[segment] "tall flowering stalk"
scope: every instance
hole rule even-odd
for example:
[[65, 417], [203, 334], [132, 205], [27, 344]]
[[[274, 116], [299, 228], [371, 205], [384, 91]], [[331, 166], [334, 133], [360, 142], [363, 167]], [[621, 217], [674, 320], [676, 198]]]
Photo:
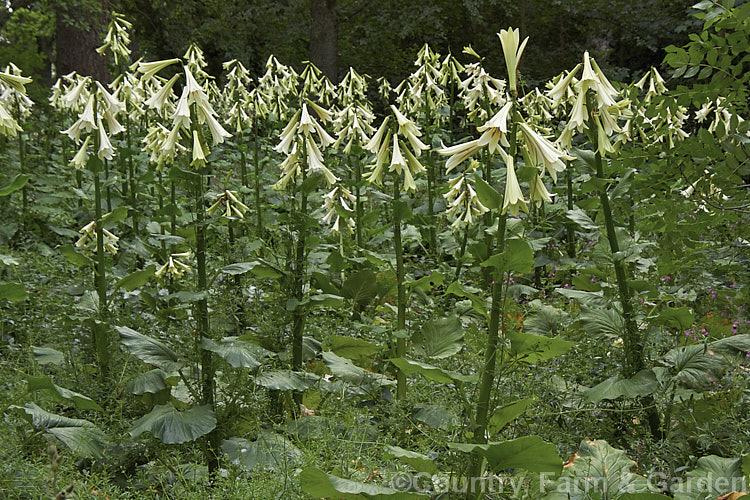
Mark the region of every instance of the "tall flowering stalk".
[[[11, 63], [4, 72], [0, 72], [0, 134], [9, 137], [17, 137], [19, 154], [19, 175], [25, 175], [25, 145], [23, 129], [16, 120], [29, 114], [33, 103], [26, 95], [25, 84], [31, 83], [32, 79], [22, 76], [19, 68]], [[22, 189], [22, 218], [24, 225], [26, 224], [28, 203], [28, 188], [25, 184]]]
[[[517, 30], [508, 29], [499, 33], [509, 75], [513, 75], [508, 86], [508, 93], [495, 99], [503, 105], [494, 115], [487, 113], [488, 119], [476, 129], [481, 134], [479, 138], [465, 143], [442, 149], [439, 153], [450, 156], [445, 165], [449, 173], [460, 164], [485, 150], [490, 154], [498, 153], [506, 168], [504, 195], [495, 191], [488, 180], [476, 177], [476, 182], [482, 185], [483, 196], [478, 196], [478, 202], [486, 208], [496, 227], [493, 257], [485, 264], [494, 269], [492, 287], [492, 300], [489, 318], [484, 367], [481, 376], [474, 420], [474, 440], [479, 443], [485, 443], [492, 390], [495, 381], [500, 331], [506, 332], [503, 273], [513, 271], [504, 267], [506, 240], [505, 232], [507, 212], [517, 216], [520, 210], [528, 211], [528, 205], [517, 177], [515, 165], [519, 155], [525, 159], [528, 166], [536, 167], [536, 175], [532, 181], [530, 201], [550, 201], [550, 196], [540, 179], [547, 173], [554, 181], [558, 172], [564, 170], [567, 155], [550, 141], [534, 129], [532, 117], [525, 117], [518, 99], [515, 75], [526, 41], [520, 42]], [[474, 213], [469, 203], [464, 214], [465, 220], [482, 211], [476, 204]], [[472, 476], [480, 475], [480, 463], [476, 463]], [[468, 195], [464, 200], [471, 201], [471, 190]], [[496, 84], [498, 88], [504, 88], [503, 84]]]
[[[392, 179], [392, 218], [394, 237], [394, 247], [396, 255], [397, 304], [396, 345], [396, 357], [403, 357], [406, 352], [406, 300], [404, 278], [405, 273], [404, 268], [401, 226], [402, 215], [404, 204], [401, 200], [402, 191], [408, 193], [416, 191], [415, 176], [426, 171], [417, 158], [428, 147], [419, 138], [422, 134], [413, 121], [409, 120], [396, 106], [390, 105], [391, 115], [386, 116], [378, 130], [364, 148], [375, 155], [374, 162], [366, 179], [382, 188], [386, 163]], [[406, 376], [400, 369], [397, 373], [397, 399], [403, 399], [406, 395]]]
[[337, 139], [334, 148], [341, 151], [348, 158], [350, 169], [354, 172], [353, 187], [353, 200], [349, 200], [354, 204], [354, 221], [347, 216], [347, 224], [356, 231], [356, 242], [358, 247], [362, 248], [364, 244], [362, 240], [363, 195], [361, 191], [363, 187], [363, 176], [361, 159], [364, 147], [375, 130], [371, 124], [375, 117], [371, 109], [371, 105], [367, 98], [367, 80], [351, 68], [339, 85], [339, 98], [341, 109], [335, 113], [334, 124], [336, 131]]
[[293, 261], [292, 298], [296, 300], [298, 305], [293, 312], [292, 343], [292, 369], [299, 370], [302, 364], [302, 342], [306, 313], [299, 303], [303, 301], [306, 269], [306, 259], [308, 196], [317, 182], [309, 179], [315, 176], [323, 179], [329, 189], [339, 180], [325, 164], [322, 151], [336, 142], [324, 128], [323, 124], [330, 122], [332, 118], [331, 112], [309, 100], [305, 100], [291, 118], [282, 132], [279, 144], [275, 147], [276, 151], [287, 156], [281, 164], [281, 179], [273, 186], [275, 190], [287, 192], [292, 198], [292, 222], [296, 236]]
[[[122, 128], [117, 119], [117, 114], [122, 111], [122, 104], [98, 82], [93, 82], [88, 78], [84, 78], [62, 97], [71, 108], [77, 107], [77, 103], [85, 103], [77, 120], [63, 133], [80, 145], [79, 150], [70, 162], [78, 170], [88, 169], [93, 176], [95, 197], [94, 202], [95, 218], [80, 231], [83, 235], [76, 244], [79, 248], [87, 248], [87, 242], [96, 240], [94, 250], [96, 255], [94, 279], [99, 305], [99, 320], [104, 323], [107, 318], [107, 288], [105, 258], [105, 251], [116, 253], [116, 237], [104, 229], [104, 220], [102, 214], [102, 201], [101, 174], [105, 161], [113, 158], [115, 151], [109, 138], [113, 134], [121, 132]], [[110, 350], [107, 330], [96, 323], [91, 327], [102, 377], [106, 378], [109, 372]], [[93, 157], [89, 155], [90, 148], [96, 153]], [[85, 139], [81, 143], [81, 137], [85, 133]]]

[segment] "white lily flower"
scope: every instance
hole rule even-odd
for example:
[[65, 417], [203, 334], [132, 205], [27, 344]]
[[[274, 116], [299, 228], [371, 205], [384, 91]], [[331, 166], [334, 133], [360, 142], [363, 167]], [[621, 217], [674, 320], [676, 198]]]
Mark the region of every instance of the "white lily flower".
[[545, 184], [540, 176], [535, 174], [530, 183], [530, 201], [536, 205], [541, 206], [542, 202], [552, 203], [552, 196], [546, 188]]
[[205, 166], [206, 162], [206, 155], [201, 143], [197, 130], [193, 130], [193, 140], [192, 157], [191, 166], [199, 169]]
[[506, 213], [509, 209], [511, 214], [515, 216], [518, 215], [519, 208], [527, 211], [526, 201], [525, 201], [515, 173], [513, 158], [508, 155], [503, 155], [503, 158], [506, 164], [506, 178], [505, 191], [502, 209], [502, 213]]
[[537, 133], [522, 121], [518, 126], [523, 135], [526, 146], [532, 159], [542, 164], [549, 173], [553, 180], [553, 182], [557, 182], [557, 173], [565, 170], [566, 166], [563, 160], [569, 160], [574, 159], [557, 148], [554, 144]]
[[155, 93], [148, 99], [144, 102], [147, 106], [160, 112], [162, 112], [169, 99], [173, 94], [173, 87], [181, 74], [177, 73]]
[[69, 164], [80, 170], [85, 168], [87, 164], [88, 160], [88, 147], [90, 140], [90, 136], [87, 136], [82, 145], [78, 151], [71, 160]]
[[114, 148], [112, 147], [100, 118], [98, 119], [99, 139], [100, 143], [99, 146], [98, 157], [103, 160], [111, 160], [114, 156]]
[[173, 64], [181, 62], [176, 58], [172, 59], [149, 62], [140, 62], [138, 65], [138, 69], [137, 71], [143, 74], [142, 80], [148, 81], [157, 73], [163, 69]]
[[511, 91], [517, 92], [517, 77], [516, 73], [518, 64], [522, 56], [523, 51], [528, 41], [528, 36], [519, 45], [520, 39], [520, 33], [518, 29], [507, 28], [509, 30], [502, 30], [498, 35], [500, 39], [508, 73], [508, 85]]

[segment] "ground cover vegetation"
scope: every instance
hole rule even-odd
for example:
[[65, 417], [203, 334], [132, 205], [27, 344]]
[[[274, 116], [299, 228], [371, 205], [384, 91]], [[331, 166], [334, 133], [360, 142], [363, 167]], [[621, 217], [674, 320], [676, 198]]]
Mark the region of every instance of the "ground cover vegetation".
[[559, 75], [533, 85], [524, 68], [544, 66], [533, 40], [514, 27], [499, 30], [492, 49], [440, 54], [427, 43], [414, 52], [409, 76], [398, 82], [351, 67], [335, 82], [309, 61], [297, 69], [271, 55], [256, 76], [237, 58], [212, 68], [200, 45], [192, 43], [179, 58], [134, 60], [130, 20], [114, 12], [96, 50], [108, 59], [111, 82], [75, 72], [60, 76], [45, 96], [21, 68], [27, 56], [34, 72], [43, 63], [27, 54], [0, 71], [0, 383], [0, 489], [10, 498], [318, 498], [737, 499], [750, 492], [750, 327], [748, 286], [750, 198], [749, 123], [750, 3], [706, 0], [693, 6], [697, 29], [684, 44], [666, 46], [663, 64], [618, 82], [586, 49]]

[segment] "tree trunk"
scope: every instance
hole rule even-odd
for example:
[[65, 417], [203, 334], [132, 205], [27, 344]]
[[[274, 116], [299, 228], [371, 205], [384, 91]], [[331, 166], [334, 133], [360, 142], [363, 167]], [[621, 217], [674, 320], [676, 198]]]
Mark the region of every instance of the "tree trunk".
[[337, 9], [337, 0], [311, 0], [311, 27], [310, 50], [310, 61], [318, 67], [334, 84], [338, 82], [338, 75], [337, 60], [338, 54]]
[[97, 8], [90, 10], [83, 8], [66, 8], [59, 6], [56, 14], [56, 65], [57, 75], [63, 75], [75, 71], [84, 76], [90, 76], [103, 83], [109, 82], [110, 78], [106, 63], [106, 58], [97, 53], [96, 48], [102, 44], [102, 30], [106, 24], [106, 0], [99, 0]]

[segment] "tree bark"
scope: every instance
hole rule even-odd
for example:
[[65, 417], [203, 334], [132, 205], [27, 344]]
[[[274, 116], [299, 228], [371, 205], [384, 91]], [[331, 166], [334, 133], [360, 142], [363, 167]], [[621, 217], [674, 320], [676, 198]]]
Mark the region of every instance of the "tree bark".
[[311, 0], [311, 27], [310, 50], [310, 61], [314, 64], [334, 83], [338, 83], [338, 69], [337, 65], [338, 53], [337, 8], [337, 0]]
[[96, 48], [101, 45], [102, 41], [101, 31], [106, 23], [106, 16], [107, 0], [99, 0], [100, 7], [95, 10], [88, 10], [84, 8], [66, 8], [62, 5], [58, 6], [56, 14], [56, 65], [57, 75], [63, 75], [75, 71], [84, 76], [90, 76], [103, 83], [108, 83], [110, 79], [106, 64], [106, 58], [96, 53]]

